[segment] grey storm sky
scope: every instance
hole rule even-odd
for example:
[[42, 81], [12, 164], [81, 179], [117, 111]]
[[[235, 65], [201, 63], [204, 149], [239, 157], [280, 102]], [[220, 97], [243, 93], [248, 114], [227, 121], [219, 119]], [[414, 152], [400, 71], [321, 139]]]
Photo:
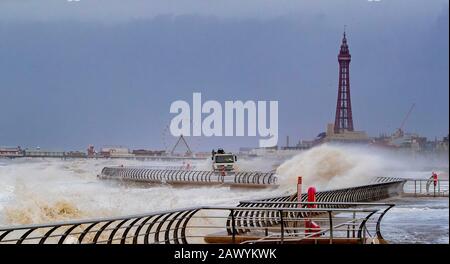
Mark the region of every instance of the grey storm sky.
[[[344, 26], [347, 25], [348, 40], [352, 59], [350, 71], [354, 123], [357, 130], [365, 130], [372, 136], [392, 132], [398, 127], [412, 103], [417, 105], [404, 128], [431, 138], [447, 136], [449, 124], [449, 72], [448, 0], [442, 0], [340, 0], [301, 1], [297, 0], [249, 0], [243, 1], [171, 0], [81, 0], [77, 2], [62, 0], [0, 0], [0, 145], [38, 146], [56, 149], [83, 149], [88, 145], [125, 145], [130, 147], [165, 148], [174, 142], [165, 129], [174, 115], [169, 113], [170, 104], [176, 100], [192, 101], [192, 92], [202, 92], [203, 100], [279, 100], [279, 145], [285, 145], [285, 137], [289, 134], [291, 145], [300, 139], [312, 139], [334, 119], [337, 90], [337, 56]], [[188, 138], [194, 148], [206, 150], [220, 146], [235, 149], [241, 146], [257, 146], [257, 138]]]

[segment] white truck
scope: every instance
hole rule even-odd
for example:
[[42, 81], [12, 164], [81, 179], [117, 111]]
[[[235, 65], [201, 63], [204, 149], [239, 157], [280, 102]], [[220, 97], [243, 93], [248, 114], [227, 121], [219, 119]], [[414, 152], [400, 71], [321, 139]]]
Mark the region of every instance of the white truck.
[[222, 149], [218, 149], [217, 152], [214, 149], [212, 152], [212, 158], [211, 158], [213, 162], [212, 164], [212, 168], [214, 171], [225, 172], [235, 172], [237, 169], [236, 165], [237, 159], [236, 155], [235, 155], [231, 153], [227, 153]]

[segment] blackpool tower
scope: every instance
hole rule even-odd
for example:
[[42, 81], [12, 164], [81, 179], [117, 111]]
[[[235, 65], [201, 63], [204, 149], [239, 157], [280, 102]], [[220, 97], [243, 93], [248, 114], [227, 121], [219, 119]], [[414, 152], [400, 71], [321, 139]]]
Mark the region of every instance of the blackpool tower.
[[351, 57], [347, 43], [346, 34], [344, 30], [342, 42], [340, 48], [340, 52], [338, 56], [339, 68], [339, 73], [338, 94], [334, 127], [334, 133], [338, 134], [347, 131], [353, 131], [354, 129], [353, 124], [351, 102], [350, 91], [350, 80], [349, 76], [350, 72], [349, 65], [350, 65]]

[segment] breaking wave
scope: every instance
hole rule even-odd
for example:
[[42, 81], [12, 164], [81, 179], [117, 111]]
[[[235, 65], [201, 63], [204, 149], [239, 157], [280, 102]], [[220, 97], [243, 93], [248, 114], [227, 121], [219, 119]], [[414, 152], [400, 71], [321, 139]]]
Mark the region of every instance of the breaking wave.
[[[276, 171], [280, 178], [280, 183], [284, 189], [288, 188], [292, 191], [296, 191], [295, 186], [298, 176], [302, 176], [304, 186], [314, 186], [320, 190], [340, 188], [355, 186], [369, 183], [373, 179], [377, 177], [386, 177], [425, 178], [431, 176], [431, 170], [424, 169], [424, 165], [432, 166], [437, 162], [419, 158], [385, 151], [380, 149], [354, 145], [340, 145], [324, 144], [301, 153], [280, 165]], [[446, 166], [446, 171], [438, 170], [438, 174], [448, 178], [448, 162]], [[436, 166], [442, 166], [439, 160]]]
[[76, 205], [68, 201], [60, 200], [52, 203], [48, 203], [48, 201], [32, 201], [31, 203], [17, 207], [7, 207], [5, 210], [5, 218], [8, 223], [21, 224], [31, 224], [38, 223], [53, 222], [63, 220], [70, 220], [75, 219], [82, 218], [86, 217], [86, 214], [77, 208]]
[[[302, 152], [288, 160], [270, 156], [239, 160], [238, 165], [241, 170], [250, 170], [269, 171], [275, 168], [279, 178], [279, 188], [269, 189], [242, 189], [219, 186], [181, 187], [162, 185], [143, 186], [97, 179], [96, 175], [106, 166], [120, 165], [129, 166], [181, 166], [183, 162], [119, 160], [56, 160], [32, 159], [2, 160], [0, 165], [0, 225], [40, 223], [74, 219], [114, 216], [149, 212], [201, 205], [234, 205], [241, 200], [277, 196], [291, 194], [296, 191], [297, 176], [303, 176], [304, 187], [313, 186], [320, 190], [351, 186], [368, 183], [372, 178], [379, 176], [416, 177], [428, 177], [431, 169], [424, 167], [420, 160], [411, 160], [391, 155], [378, 150], [354, 146], [323, 145]], [[208, 170], [212, 167], [209, 159], [198, 161], [191, 161], [191, 165], [198, 169]], [[445, 170], [448, 176], [448, 162]]]

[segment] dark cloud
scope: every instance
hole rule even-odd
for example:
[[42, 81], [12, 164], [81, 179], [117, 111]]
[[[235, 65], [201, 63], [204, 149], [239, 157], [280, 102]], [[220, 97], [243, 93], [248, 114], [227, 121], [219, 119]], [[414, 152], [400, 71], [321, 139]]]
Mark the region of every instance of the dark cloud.
[[[448, 3], [435, 2], [420, 10], [423, 1], [412, 1], [410, 10], [399, 9], [394, 0], [369, 10], [365, 1], [356, 1], [348, 8], [322, 5], [306, 16], [286, 15], [261, 18], [246, 16], [239, 18], [221, 17], [205, 9], [204, 14], [162, 15], [112, 23], [91, 20], [82, 15], [77, 19], [54, 18], [46, 20], [18, 18], [0, 20], [0, 145], [36, 145], [65, 148], [80, 148], [90, 143], [138, 146], [162, 147], [165, 140], [164, 127], [170, 122], [169, 106], [172, 101], [180, 99], [191, 101], [193, 91], [202, 91], [205, 100], [280, 100], [280, 143], [284, 143], [284, 136], [291, 135], [291, 142], [299, 138], [311, 138], [325, 129], [326, 122], [333, 122], [337, 81], [337, 56], [343, 25], [347, 23], [350, 49], [352, 55], [351, 78], [354, 114], [356, 128], [367, 130], [371, 135], [395, 130], [412, 103], [416, 102], [416, 108], [407, 124], [407, 129], [430, 137], [447, 135], [448, 131]], [[256, 139], [223, 139], [217, 140], [194, 140], [201, 147], [209, 148], [223, 143], [229, 146], [257, 145]], [[360, 12], [355, 11], [356, 6], [362, 8]]]

